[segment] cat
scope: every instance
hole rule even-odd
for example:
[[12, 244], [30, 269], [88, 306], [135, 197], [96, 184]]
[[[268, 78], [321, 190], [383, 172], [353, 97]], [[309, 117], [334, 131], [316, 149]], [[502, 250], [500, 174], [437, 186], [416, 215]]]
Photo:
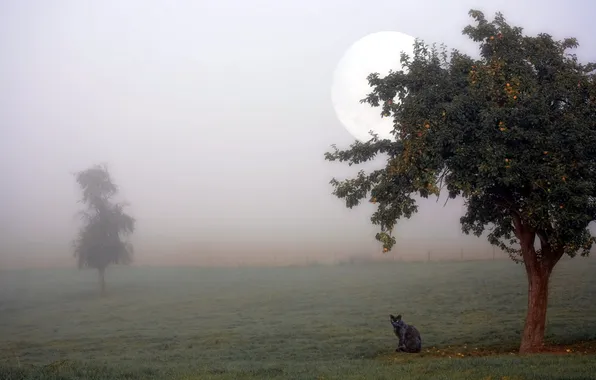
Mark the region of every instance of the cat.
[[395, 352], [420, 353], [422, 344], [420, 334], [415, 326], [406, 324], [402, 319], [401, 314], [396, 317], [390, 314], [390, 321], [395, 333], [399, 340], [398, 347]]

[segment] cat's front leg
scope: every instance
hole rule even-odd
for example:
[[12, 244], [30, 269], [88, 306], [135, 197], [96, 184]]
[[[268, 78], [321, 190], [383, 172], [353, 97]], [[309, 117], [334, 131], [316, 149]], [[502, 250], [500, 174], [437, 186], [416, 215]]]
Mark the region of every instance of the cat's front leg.
[[406, 351], [406, 347], [405, 342], [406, 342], [405, 337], [405, 332], [406, 331], [402, 330], [399, 332], [398, 339], [398, 347], [396, 351], [399, 352], [404, 352]]

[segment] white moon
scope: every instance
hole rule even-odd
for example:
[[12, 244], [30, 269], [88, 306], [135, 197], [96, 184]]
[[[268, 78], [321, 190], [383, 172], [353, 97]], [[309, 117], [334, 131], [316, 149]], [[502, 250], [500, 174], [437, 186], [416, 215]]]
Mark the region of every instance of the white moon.
[[359, 101], [372, 91], [366, 78], [370, 74], [377, 71], [382, 77], [388, 74], [389, 70], [398, 71], [403, 69], [400, 63], [400, 56], [403, 51], [412, 57], [415, 38], [403, 33], [392, 31], [384, 31], [367, 35], [354, 43], [345, 53], [339, 62], [335, 70], [331, 92], [332, 103], [339, 120], [353, 137], [362, 142], [366, 142], [373, 137], [369, 134], [370, 129], [381, 137], [394, 140], [394, 136], [390, 132], [393, 128], [392, 118], [381, 118], [381, 109]]

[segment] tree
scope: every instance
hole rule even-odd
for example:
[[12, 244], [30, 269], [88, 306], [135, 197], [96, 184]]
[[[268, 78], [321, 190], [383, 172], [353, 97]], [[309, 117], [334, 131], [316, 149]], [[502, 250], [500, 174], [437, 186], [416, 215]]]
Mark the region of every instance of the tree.
[[351, 208], [367, 197], [378, 206], [370, 220], [382, 230], [375, 236], [388, 252], [396, 242], [391, 232], [399, 219], [408, 218], [417, 211], [416, 195], [425, 198], [446, 191], [450, 200], [460, 195], [465, 201], [466, 211], [460, 220], [464, 233], [480, 236], [487, 230], [490, 243], [506, 251], [514, 261], [524, 264], [528, 281], [528, 309], [519, 351], [525, 353], [539, 351], [543, 345], [547, 309], [549, 276], [562, 256], [588, 255], [594, 241], [587, 225], [596, 218], [596, 64], [580, 64], [575, 55], [567, 53], [568, 49], [578, 47], [578, 42], [573, 37], [558, 41], [547, 34], [532, 36], [523, 35], [521, 27], [510, 26], [499, 12], [491, 23], [476, 9], [469, 12], [475, 23], [464, 28], [463, 33], [479, 44], [479, 57], [475, 59], [454, 50], [448, 55], [444, 47], [429, 46], [418, 40], [414, 44], [413, 58], [402, 53], [401, 62], [406, 71], [393, 71], [384, 77], [374, 72], [367, 77], [372, 91], [362, 102], [381, 109], [381, 117], [393, 117], [395, 139], [380, 139], [375, 133], [366, 143], [356, 142], [346, 150], [334, 149], [324, 155], [327, 160], [359, 164], [382, 154], [387, 158], [383, 168], [367, 173], [360, 169], [356, 177], [340, 181], [332, 179], [333, 193]]
[[125, 203], [113, 203], [112, 199], [118, 192], [118, 187], [113, 183], [106, 165], [96, 165], [88, 169], [75, 173], [76, 180], [82, 191], [82, 197], [81, 202], [87, 205], [87, 209], [79, 213], [84, 222], [74, 243], [74, 254], [78, 261], [79, 268], [93, 268], [98, 270], [101, 295], [105, 295], [105, 270], [111, 264], [127, 264], [132, 261], [133, 245], [123, 238], [133, 233], [135, 229], [135, 219], [124, 212]]

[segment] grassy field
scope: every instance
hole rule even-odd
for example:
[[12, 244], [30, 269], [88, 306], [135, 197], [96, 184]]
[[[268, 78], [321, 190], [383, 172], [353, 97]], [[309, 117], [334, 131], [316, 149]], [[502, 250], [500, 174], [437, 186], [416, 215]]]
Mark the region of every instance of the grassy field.
[[[509, 261], [422, 263], [392, 263], [294, 268], [110, 268], [107, 278], [109, 295], [103, 298], [98, 297], [96, 272], [71, 269], [26, 270], [0, 272], [0, 379], [333, 379], [569, 379], [596, 379], [596, 284], [593, 280], [596, 267], [595, 259], [578, 258], [562, 262], [556, 269], [552, 282], [547, 334], [550, 343], [562, 345], [557, 353], [520, 357], [514, 354], [518, 346], [526, 305], [526, 283], [522, 267]], [[389, 313], [401, 313], [406, 321], [417, 326], [423, 337], [423, 352], [419, 354], [398, 354], [394, 352], [397, 342], [388, 320]]]

